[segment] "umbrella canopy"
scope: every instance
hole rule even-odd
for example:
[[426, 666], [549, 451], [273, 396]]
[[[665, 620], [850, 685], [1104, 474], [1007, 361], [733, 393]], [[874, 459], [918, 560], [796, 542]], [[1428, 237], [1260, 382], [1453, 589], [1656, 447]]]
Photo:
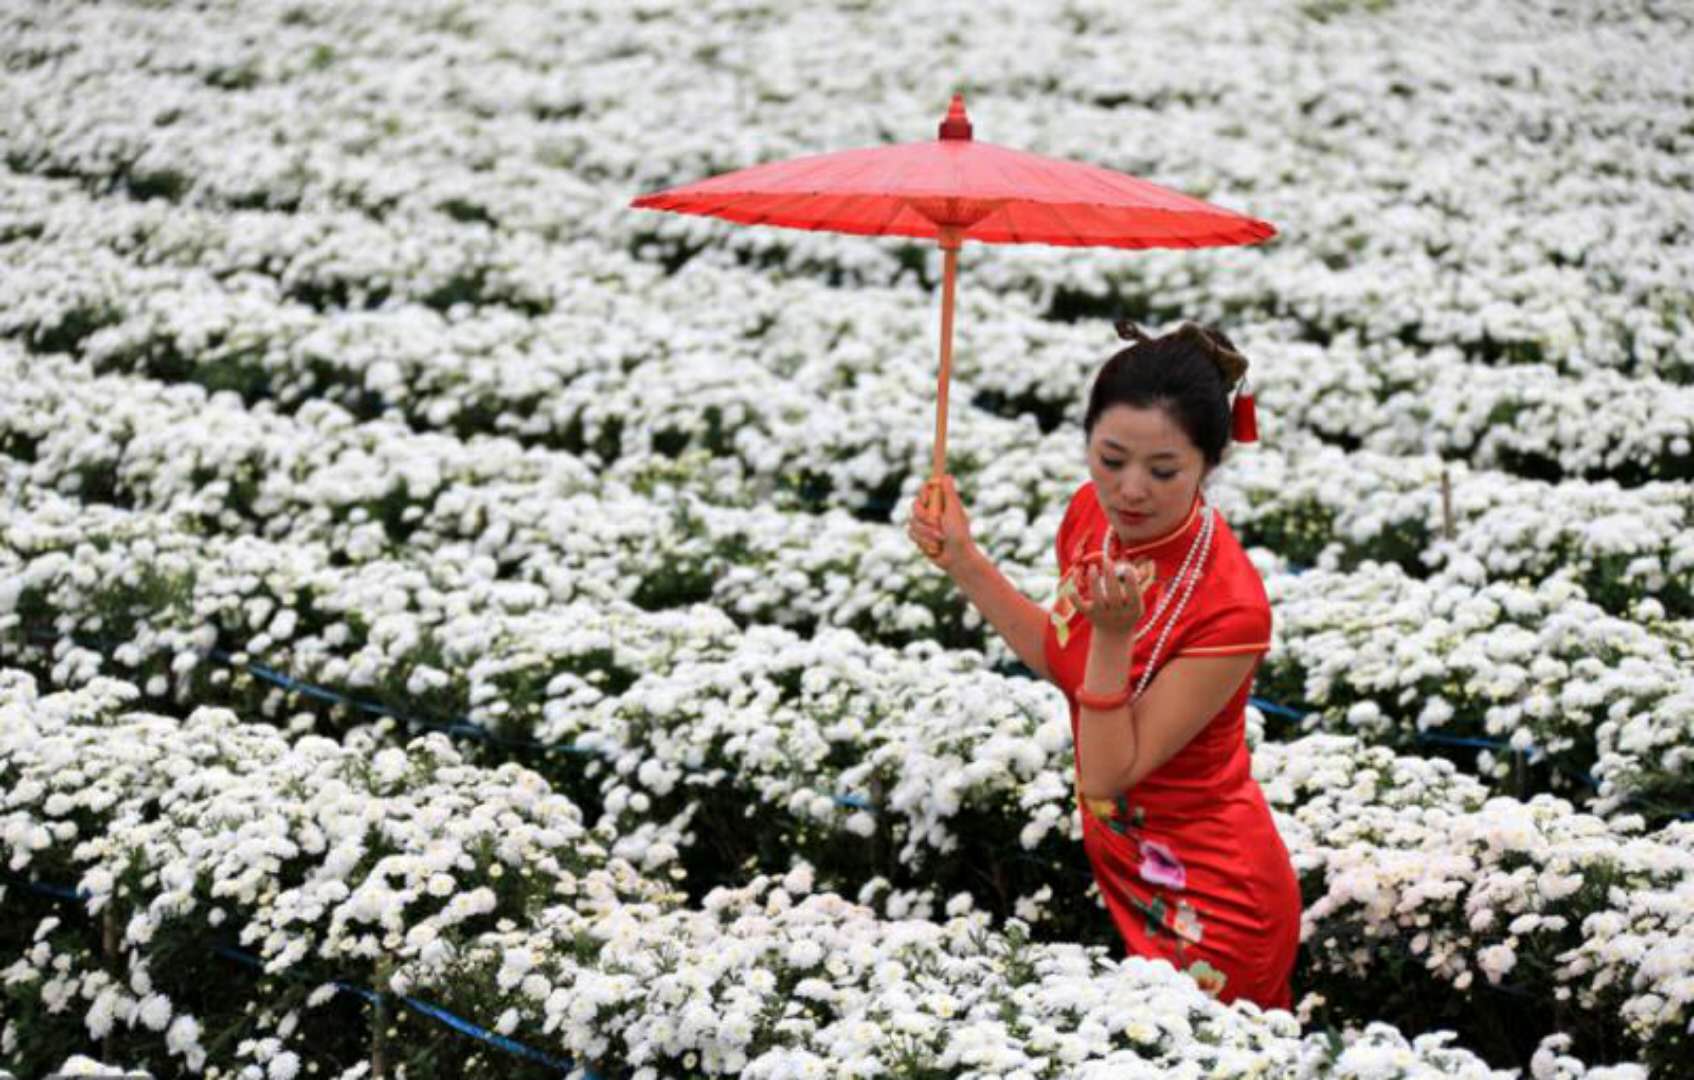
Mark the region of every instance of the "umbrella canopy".
[[1123, 173], [974, 141], [961, 95], [955, 95], [938, 139], [807, 156], [756, 166], [636, 198], [631, 206], [719, 217], [736, 222], [855, 234], [945, 239], [947, 228], [957, 229], [958, 239], [992, 243], [1039, 243], [1065, 246], [1156, 247], [1183, 248], [1258, 243], [1276, 234], [1273, 226]]
[[920, 507], [939, 511], [950, 379], [957, 256], [963, 241], [1138, 248], [1186, 248], [1259, 243], [1275, 235], [1273, 226], [1125, 174], [974, 141], [961, 94], [954, 95], [936, 140], [834, 152], [760, 165], [635, 198], [633, 207], [719, 217], [736, 222], [865, 235], [891, 235], [935, 239], [944, 252], [939, 375], [931, 483], [924, 487]]

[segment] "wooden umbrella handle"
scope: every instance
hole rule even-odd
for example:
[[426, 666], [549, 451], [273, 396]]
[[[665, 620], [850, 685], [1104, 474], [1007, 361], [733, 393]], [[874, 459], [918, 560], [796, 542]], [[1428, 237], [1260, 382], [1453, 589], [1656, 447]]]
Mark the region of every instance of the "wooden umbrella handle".
[[[944, 505], [944, 491], [940, 482], [946, 471], [946, 456], [945, 449], [949, 402], [957, 264], [962, 238], [958, 229], [944, 226], [940, 228], [939, 242], [944, 254], [944, 272], [941, 319], [940, 356], [935, 433], [932, 450], [932, 467], [930, 481], [920, 492], [918, 506], [928, 515], [939, 521]], [[932, 557], [941, 553], [938, 545], [924, 548]]]
[[940, 359], [935, 436], [932, 455], [932, 478], [939, 479], [946, 471], [945, 451], [952, 356], [957, 265], [960, 242], [956, 231], [943, 229], [941, 243], [944, 254], [944, 274], [941, 318]]

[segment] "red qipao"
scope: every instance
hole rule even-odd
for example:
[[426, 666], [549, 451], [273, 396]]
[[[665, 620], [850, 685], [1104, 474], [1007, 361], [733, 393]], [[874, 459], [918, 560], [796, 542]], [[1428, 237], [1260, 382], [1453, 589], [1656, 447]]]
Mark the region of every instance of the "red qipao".
[[[1250, 768], [1243, 714], [1253, 680], [1251, 673], [1221, 711], [1166, 763], [1112, 800], [1081, 798], [1079, 764], [1076, 788], [1084, 826], [1084, 846], [1106, 905], [1130, 952], [1151, 958], [1165, 958], [1224, 1003], [1243, 996], [1263, 1007], [1292, 1008], [1290, 978], [1299, 941], [1301, 898], [1292, 862]], [[1159, 656], [1153, 680], [1172, 659], [1264, 652], [1270, 647], [1270, 609], [1262, 580], [1220, 515], [1200, 578]], [[1146, 613], [1133, 648], [1131, 686], [1141, 677], [1158, 634], [1144, 629], [1200, 528], [1202, 500], [1198, 492], [1184, 522], [1166, 535], [1124, 549], [1113, 540], [1114, 559], [1154, 559], [1158, 579], [1145, 596]], [[1074, 739], [1081, 719], [1075, 695], [1083, 684], [1092, 631], [1086, 616], [1072, 613], [1063, 645], [1055, 625], [1049, 620], [1044, 647], [1049, 670], [1068, 700]], [[1074, 494], [1059, 530], [1057, 545], [1061, 577], [1086, 551], [1098, 552], [1110, 526], [1090, 480]]]

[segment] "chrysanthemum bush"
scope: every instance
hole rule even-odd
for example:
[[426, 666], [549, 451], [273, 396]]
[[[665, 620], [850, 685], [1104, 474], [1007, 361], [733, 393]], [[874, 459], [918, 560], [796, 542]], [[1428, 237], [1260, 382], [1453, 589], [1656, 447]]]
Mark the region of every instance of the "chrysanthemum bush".
[[[985, 909], [1013, 912], [1065, 937], [1098, 937], [1099, 919], [1059, 899], [1084, 891], [1071, 860], [1077, 839], [1069, 782], [1069, 742], [1061, 716], [1032, 684], [959, 665], [962, 653], [927, 661], [868, 646], [841, 631], [806, 641], [770, 627], [741, 632], [725, 619], [711, 632], [706, 608], [676, 620], [631, 610], [619, 616], [587, 607], [567, 610], [578, 655], [600, 651], [598, 669], [616, 678], [605, 691], [586, 676], [556, 675], [532, 738], [595, 748], [612, 759], [599, 790], [613, 851], [650, 864], [654, 853], [686, 848], [689, 862], [723, 876], [726, 850], [767, 862], [774, 852], [806, 852], [835, 879], [852, 884], [885, 867], [898, 879], [972, 891]], [[1274, 804], [1307, 826], [1282, 825], [1306, 878], [1309, 911], [1328, 903], [1335, 911], [1307, 929], [1312, 978], [1342, 1001], [1370, 1000], [1409, 1010], [1416, 999], [1385, 992], [1419, 964], [1416, 939], [1388, 933], [1379, 907], [1345, 903], [1361, 885], [1348, 871], [1360, 861], [1385, 867], [1371, 888], [1451, 897], [1456, 886], [1498, 891], [1494, 866], [1466, 846], [1517, 803], [1483, 804], [1488, 789], [1445, 763], [1395, 758], [1387, 749], [1316, 740], [1290, 745], [1260, 743], [1261, 780]], [[1461, 954], [1431, 975], [1465, 986], [1466, 971], [1497, 959], [1517, 943], [1502, 926], [1476, 936], [1469, 909], [1453, 906], [1430, 932], [1448, 932]], [[1618, 831], [1544, 798], [1529, 805], [1554, 829], [1586, 830], [1602, 859], [1640, 828], [1639, 819], [1622, 819]], [[1590, 890], [1534, 938], [1545, 957], [1585, 942], [1558, 936], [1590, 913], [1618, 905], [1605, 890]], [[1543, 1004], [1584, 985], [1573, 968], [1524, 964], [1517, 987]], [[1656, 1046], [1678, 1027], [1675, 1006], [1651, 1029], [1625, 1033], [1603, 1027], [1585, 1033], [1585, 1045], [1613, 1053], [1640, 1043]], [[1673, 896], [1677, 890], [1637, 861], [1592, 872]], [[1367, 817], [1379, 825], [1381, 851], [1350, 851], [1336, 832]], [[1690, 870], [1675, 846], [1647, 846], [1646, 864], [1679, 878]], [[1373, 950], [1352, 949], [1332, 972], [1314, 941], [1377, 939]], [[1406, 814], [1412, 807], [1432, 806], [1452, 820], [1419, 832]], [[874, 815], [831, 797], [854, 789], [878, 792]], [[1566, 849], [1550, 843], [1535, 852], [1538, 861], [1568, 876]], [[85, 672], [59, 666], [60, 676], [75, 682], [100, 669], [98, 654], [84, 652]], [[402, 653], [373, 663], [366, 670], [408, 670]], [[1687, 932], [1676, 916], [1659, 933], [1671, 946]], [[265, 712], [286, 710], [284, 694], [272, 690]], [[1433, 851], [1453, 831], [1466, 839], [1450, 851]], [[533, 643], [548, 640], [533, 621], [520, 636]], [[346, 666], [332, 659], [323, 672], [333, 680]]]
[[[835, 895], [814, 893], [805, 867], [778, 878], [759, 877], [743, 888], [714, 890], [701, 909], [637, 917], [626, 908], [599, 934], [608, 940], [598, 959], [605, 973], [578, 983], [584, 998], [547, 1011], [572, 1046], [584, 1039], [590, 1016], [616, 1033], [638, 1063], [661, 1057], [706, 1071], [759, 1077], [921, 1075], [923, 1070], [968, 1076], [1129, 1076], [1368, 1075], [1390, 1062], [1401, 1076], [1438, 1072], [1489, 1075], [1469, 1053], [1445, 1048], [1443, 1035], [1409, 1040], [1384, 1024], [1350, 1036], [1351, 1046], [1314, 1033], [1293, 1046], [1299, 1023], [1286, 1012], [1261, 1013], [1252, 1004], [1221, 1010], [1164, 964], [1135, 957], [1114, 961], [1074, 945], [1031, 945], [1017, 920], [996, 931], [961, 905], [946, 922], [876, 921]], [[779, 1013], [780, 1044], [757, 1054], [756, 1018]], [[637, 1069], [639, 1078], [663, 1075], [660, 1069]]]
[[1368, 564], [1346, 573], [1321, 569], [1266, 578], [1278, 619], [1278, 642], [1266, 659], [1259, 692], [1309, 702], [1315, 710], [1301, 724], [1359, 731], [1372, 740], [1405, 746], [1427, 732], [1500, 740], [1507, 745], [1481, 759], [1483, 774], [1505, 777], [1507, 747], [1555, 765], [1555, 780], [1581, 791], [1586, 769], [1593, 769], [1593, 809], [1606, 814], [1640, 800], [1655, 815], [1694, 806], [1693, 705], [1687, 674], [1694, 652], [1686, 622], [1670, 622], [1656, 600], [1642, 600], [1628, 619], [1609, 615], [1587, 600], [1578, 584], [1556, 578], [1533, 584], [1496, 583], [1474, 588], [1439, 579], [1419, 581], [1392, 567]]
[[1645, 1058], [1666, 1066], [1686, 1058], [1694, 1000], [1688, 957], [1694, 945], [1694, 910], [1688, 899], [1694, 875], [1694, 825], [1683, 822], [1646, 834], [1641, 817], [1597, 818], [1550, 794], [1523, 801], [1495, 795], [1447, 763], [1395, 755], [1384, 747], [1362, 747], [1349, 737], [1317, 735], [1289, 743], [1258, 742], [1254, 768], [1302, 879], [1303, 1010], [1314, 1016], [1369, 1013], [1414, 1017], [1413, 1027], [1472, 1022], [1483, 1028], [1564, 1031], [1607, 1058], [1644, 1046]]
[[[1690, 32], [1676, 11], [1633, 12], [1602, 29], [1576, 15], [1525, 3], [1462, 13], [1414, 3], [1322, 21], [1299, 7], [1233, 13], [1229, 33], [1195, 35], [1197, 9], [1179, 4], [1153, 22], [1099, 9], [1051, 20], [1013, 6], [893, 32], [883, 10], [809, 16], [802, 33], [786, 15], [678, 4], [633, 21], [507, 5], [473, 17], [397, 8], [357, 21], [329, 9], [192, 20], [172, 8], [84, 26], [77, 17], [17, 27], [17, 55], [60, 59], [19, 66], [32, 110], [15, 132], [12, 167], [188, 202], [303, 209], [331, 203], [376, 215], [424, 207], [551, 238], [583, 226], [672, 258], [708, 246], [799, 270], [887, 280], [910, 263], [904, 248], [618, 212], [629, 191], [796, 153], [928, 134], [942, 101], [925, 63], [970, 72], [981, 137], [1127, 169], [1303, 225], [1301, 240], [1242, 260], [1190, 254], [1138, 259], [986, 251], [973, 257], [974, 278], [990, 289], [1111, 303], [1119, 294], [1156, 294], [1169, 306], [1289, 312], [1318, 335], [1358, 326], [1374, 337], [1458, 343], [1480, 359], [1550, 357], [1577, 370], [1600, 365], [1686, 374], [1687, 314], [1674, 300], [1688, 270], [1664, 252], [1687, 140], [1675, 117], [1681, 73], [1658, 42]], [[1188, 55], [1194, 63], [1126, 72], [1121, 50], [1133, 46]], [[1489, 184], [1474, 183], [1459, 159], [1488, 162]], [[445, 54], [467, 77], [431, 80]], [[404, 87], [409, 109], [385, 107], [394, 87]], [[577, 78], [552, 77], [563, 53]], [[318, 117], [335, 116], [337, 137], [324, 136]]]
[[[962, 282], [951, 462], [983, 543], [1031, 596], [1050, 585], [1052, 529], [1080, 475], [1080, 398], [1119, 317], [1218, 320], [1252, 357], [1266, 443], [1220, 472], [1212, 493], [1267, 575], [1280, 631], [1260, 689], [1364, 740], [1260, 742], [1255, 757], [1307, 890], [1306, 1018], [1449, 1028], [1541, 1078], [1583, 1075], [1580, 1058], [1679, 1063], [1688, 1024], [1687, 827], [1643, 828], [1687, 804], [1691, 335], [1686, 96], [1687, 13], [1625, 5], [1276, 4], [1226, 12], [1183, 2], [1148, 12], [950, 0], [917, 24], [882, 2], [807, 14], [715, 1], [572, 10], [529, 4], [306, 3], [30, 10], [0, 15], [0, 257], [0, 450], [10, 459], [0, 592], [0, 650], [52, 686], [97, 687], [102, 672], [133, 677], [158, 725], [205, 722], [197, 706], [223, 703], [311, 748], [333, 732], [369, 762], [406, 748], [400, 729], [264, 681], [250, 659], [406, 713], [469, 718], [480, 730], [576, 739], [613, 754], [535, 764], [608, 829], [611, 858], [712, 870], [736, 887], [698, 910], [612, 907], [595, 914], [624, 967], [592, 971], [612, 1027], [554, 1027], [552, 1049], [600, 1041], [659, 1076], [771, 1053], [760, 1075], [804, 1075], [897, 1060], [914, 1075], [1024, 1075], [1080, 1075], [1074, 1040], [974, 1019], [1004, 988], [970, 965], [1028, 933], [1110, 936], [1079, 890], [1065, 732], [1052, 693], [997, 671], [1010, 656], [891, 528], [928, 468], [938, 254], [930, 247], [628, 212], [630, 194], [771, 158], [928, 135], [960, 70], [980, 138], [1128, 170], [1277, 222], [1285, 237], [1253, 250], [1118, 253], [970, 246]], [[888, 992], [852, 1014], [807, 978], [808, 938], [847, 942], [860, 926], [837, 898], [797, 901], [736, 1006], [770, 1024], [739, 1045], [696, 1030], [699, 1001], [633, 999], [671, 960], [702, 971], [776, 886], [726, 865], [752, 849], [763, 866], [809, 857], [826, 887], [901, 914], [955, 915], [924, 948], [987, 932], [938, 1007], [877, 971], [853, 985]], [[75, 1050], [174, 1069], [202, 1033], [178, 1025], [181, 1002], [114, 966], [105, 926], [37, 900], [29, 956], [71, 1006], [8, 1030], [125, 1032], [138, 1045], [38, 1047], [44, 1068]], [[1126, 1022], [1112, 1074], [1465, 1071], [1474, 1061], [1375, 1027], [1346, 1047], [1217, 1037], [1194, 1014], [1159, 1037]], [[362, 1026], [355, 999], [273, 975], [258, 989], [221, 969], [192, 993], [224, 992], [259, 1034], [208, 1052], [216, 1069], [274, 1078], [355, 1074], [374, 1048], [348, 1036], [336, 1061], [302, 1054], [313, 1025]], [[460, 971], [426, 973], [526, 1036], [574, 1007], [530, 992], [584, 951], [580, 906], [481, 930]], [[1484, 753], [1476, 778], [1395, 752], [1448, 736], [1496, 738], [1600, 784], [1596, 798], [1487, 801], [1513, 784]], [[1068, 983], [1023, 983], [1030, 1011], [1108, 1054]], [[156, 833], [194, 811], [144, 804], [117, 830], [157, 852], [200, 849]], [[956, 876], [975, 845], [1037, 859], [1002, 881]], [[164, 931], [146, 946], [145, 982], [183, 962]], [[487, 774], [527, 750], [460, 741]], [[971, 1017], [963, 1041], [923, 1042], [947, 1011]], [[845, 786], [875, 797], [882, 816], [833, 799]], [[509, 1067], [447, 1050], [459, 1073]], [[248, 843], [292, 874], [273, 834]], [[986, 932], [965, 906], [1019, 918]], [[1124, 64], [1124, 55], [1184, 56], [1183, 64]], [[867, 914], [876, 941], [912, 940]]]
[[[595, 848], [574, 806], [515, 765], [492, 771], [465, 765], [441, 735], [374, 752], [310, 738], [288, 744], [270, 726], [243, 724], [226, 710], [199, 709], [184, 722], [130, 710], [137, 688], [111, 679], [44, 696], [21, 672], [0, 675], [0, 773], [8, 781], [0, 848], [23, 902], [46, 906], [17, 881], [73, 882], [88, 895], [82, 907], [6, 924], [4, 986], [12, 1006], [0, 1042], [23, 1065], [52, 1061], [85, 1030], [117, 1056], [158, 1070], [278, 1077], [365, 1074], [359, 1012], [332, 981], [366, 982], [461, 1009], [482, 1008], [494, 1029], [541, 1050], [657, 1078], [676, 1070], [777, 1077], [845, 1067], [854, 1075], [1163, 1076], [1174, 1070], [1209, 1075], [1366, 1075], [1392, 1061], [1402, 1075], [1500, 1075], [1438, 1035], [1409, 1040], [1390, 1027], [1303, 1036], [1293, 1015], [1218, 1004], [1165, 962], [1108, 959], [1103, 950], [1032, 942], [1020, 920], [993, 927], [963, 896], [950, 902], [947, 922], [889, 918], [817, 888], [809, 865], [710, 892], [699, 909], [677, 908], [674, 893]], [[388, 1058], [473, 1075], [516, 1075], [526, 1064], [395, 1018], [412, 1029], [386, 1043]], [[237, 981], [218, 971], [220, 939], [258, 955], [264, 973]]]
[[[88, 208], [40, 209], [42, 239], [15, 243], [22, 273], [13, 276], [0, 329], [39, 348], [79, 349], [97, 363], [175, 377], [190, 376], [288, 403], [319, 395], [373, 412], [397, 403], [422, 421], [465, 429], [488, 423], [615, 456], [627, 446], [728, 429], [718, 440], [732, 445], [736, 418], [682, 423], [657, 385], [730, 373], [773, 386], [738, 408], [715, 398], [695, 406], [742, 413], [772, 437], [781, 435], [779, 402], [810, 390], [833, 390], [817, 410], [923, 405], [930, 331], [902, 291], [885, 289], [841, 297], [823, 284], [765, 280], [751, 286], [744, 271], [703, 267], [656, 281], [654, 269], [582, 243], [540, 257], [532, 241], [500, 259], [503, 266], [534, 266], [539, 283], [505, 296], [487, 269], [446, 268], [408, 288], [407, 259], [453, 246], [420, 244], [417, 234], [457, 226], [437, 219], [389, 224], [379, 239], [328, 220], [307, 229], [296, 215], [267, 215], [263, 224], [213, 217], [205, 227], [161, 224], [156, 210], [108, 226], [120, 246], [141, 240], [142, 251], [122, 255], [87, 230]], [[1693, 468], [1688, 388], [1608, 370], [1565, 376], [1544, 364], [1480, 369], [1451, 346], [1422, 351], [1342, 334], [1317, 346], [1292, 340], [1281, 322], [1239, 325], [1232, 333], [1254, 358], [1266, 412], [1327, 439], [1396, 454], [1426, 452], [1561, 476], [1687, 477]], [[990, 298], [964, 312], [989, 328], [959, 369], [961, 396], [1013, 415], [1029, 411], [1048, 429], [1075, 413], [1096, 365], [1113, 349], [1099, 319], [1055, 335], [1032, 310], [996, 310]], [[327, 267], [370, 279], [372, 273], [315, 254], [312, 243], [347, 244], [377, 263], [390, 263], [381, 297], [352, 307], [385, 305], [390, 287], [400, 308], [345, 320], [333, 313], [349, 302], [336, 285], [297, 280]], [[695, 324], [642, 318], [635, 295], [658, 307], [702, 306], [721, 313]], [[472, 303], [492, 308], [487, 327], [459, 323]], [[709, 352], [715, 362], [708, 373], [675, 362]], [[253, 250], [254, 235], [278, 237], [275, 255]], [[835, 437], [871, 441], [881, 429], [861, 426]], [[440, 273], [474, 280], [479, 290], [440, 284]], [[609, 338], [598, 330], [608, 322], [632, 327]], [[834, 459], [864, 452], [845, 445], [829, 448]], [[888, 461], [905, 464], [897, 446], [886, 446]], [[213, 246], [220, 234], [233, 252]]]
[[[552, 759], [556, 766], [592, 778], [601, 774], [595, 754], [612, 759], [603, 796], [613, 813], [671, 794], [681, 769], [699, 772], [688, 792], [707, 798], [727, 780], [736, 814], [716, 829], [723, 842], [745, 831], [741, 814], [760, 803], [834, 820], [833, 793], [887, 789], [898, 819], [922, 847], [950, 848], [958, 784], [991, 781], [1011, 794], [1038, 769], [1052, 772], [1041, 799], [1053, 805], [1036, 817], [1051, 825], [1070, 796], [1056, 754], [1065, 739], [1051, 688], [994, 673], [978, 653], [940, 654], [927, 642], [901, 652], [838, 630], [808, 639], [775, 627], [740, 628], [711, 606], [650, 613], [605, 596], [560, 605], [539, 587], [479, 581], [457, 560], [367, 562], [356, 568], [333, 568], [321, 547], [244, 538], [202, 537], [119, 512], [78, 511], [55, 521], [66, 505], [32, 501], [32, 512], [9, 523], [7, 549], [30, 558], [8, 570], [9, 656], [71, 686], [106, 667], [99, 643], [112, 641], [111, 661], [160, 701], [184, 707], [210, 696], [293, 726], [336, 732], [368, 718], [262, 681], [242, 665], [250, 658], [295, 677], [438, 724], [463, 716], [499, 740], [590, 751], [585, 770], [571, 754]], [[234, 668], [208, 655], [221, 640]], [[966, 745], [982, 758], [960, 775]], [[629, 830], [617, 842], [633, 846], [640, 834]], [[960, 681], [979, 684], [961, 698]], [[849, 818], [855, 832], [867, 815]]]
[[[529, 924], [546, 905], [563, 902], [585, 907], [671, 897], [671, 888], [607, 854], [575, 805], [516, 764], [489, 770], [467, 765], [443, 735], [380, 749], [313, 738], [290, 741], [269, 725], [244, 724], [226, 710], [200, 708], [183, 720], [128, 710], [140, 690], [130, 684], [99, 678], [74, 693], [39, 695], [33, 680], [11, 669], [3, 675], [0, 769], [5, 775], [3, 834], [10, 903], [42, 904], [27, 893], [31, 882], [82, 890], [89, 919], [7, 920], [5, 986], [13, 1005], [0, 1039], [12, 1060], [43, 1064], [88, 1036], [167, 1069], [238, 1068], [245, 1059], [262, 1066], [281, 1054], [347, 1064], [366, 1056], [366, 1035], [346, 1004], [311, 1016], [307, 992], [338, 979], [414, 993], [475, 1014], [502, 1004], [504, 995], [476, 972], [487, 964], [480, 936]], [[395, 1054], [445, 1055], [465, 1065], [476, 1046], [427, 1033]], [[262, 961], [262, 974], [250, 976], [218, 954], [220, 944], [245, 950]]]
[[[255, 414], [231, 399], [119, 376], [90, 377], [86, 366], [57, 358], [0, 353], [11, 375], [0, 430], [14, 454], [28, 455], [40, 484], [145, 506], [194, 505], [218, 529], [264, 529], [269, 535], [323, 533], [353, 558], [388, 543], [470, 542], [497, 558], [502, 568], [570, 546], [579, 552], [612, 545], [663, 560], [671, 515], [684, 514], [712, 538], [724, 563], [767, 550], [827, 564], [842, 557], [822, 539], [851, 535], [880, 549], [878, 570], [836, 579], [872, 584], [915, 572], [903, 535], [829, 520], [817, 531], [806, 518], [769, 514], [768, 501], [800, 510], [812, 502], [804, 492], [781, 493], [782, 473], [744, 463], [738, 476], [698, 453], [623, 453], [607, 477], [595, 475], [599, 456], [522, 446], [494, 435], [461, 441], [407, 429], [385, 420], [363, 422], [318, 400], [290, 415]], [[1636, 489], [1574, 481], [1553, 485], [1422, 457], [1348, 454], [1294, 433], [1232, 456], [1209, 490], [1246, 542], [1264, 544], [1294, 560], [1393, 561], [1422, 576], [1435, 568], [1472, 583], [1554, 572], [1581, 581], [1597, 603], [1620, 615], [1641, 591], [1660, 598], [1672, 613], [1686, 615], [1694, 604], [1694, 499], [1686, 485], [1658, 484]], [[1050, 563], [1050, 537], [1079, 473], [1081, 430], [1063, 429], [1045, 436], [989, 421], [991, 440], [957, 467], [979, 541], [1027, 585]], [[618, 477], [647, 494], [670, 482], [657, 515], [603, 505]], [[904, 623], [913, 614], [862, 583], [860, 595], [841, 599], [849, 626], [877, 607]], [[912, 474], [885, 470], [858, 474], [860, 488], [911, 493]], [[731, 591], [755, 580], [778, 588], [784, 577], [752, 566], [725, 568]], [[839, 490], [826, 501], [846, 512], [886, 514]], [[757, 413], [749, 392], [746, 405], [719, 418]], [[738, 440], [734, 421], [722, 420], [725, 440]], [[661, 533], [651, 546], [638, 545], [642, 530]], [[1451, 498], [1442, 495], [1443, 470], [1450, 472]], [[795, 597], [794, 603], [831, 604], [831, 599]], [[761, 616], [786, 621], [780, 604]], [[695, 588], [720, 573], [695, 576]]]
[[[1231, 327], [1231, 339], [1253, 359], [1257, 398], [1267, 413], [1333, 443], [1392, 454], [1438, 453], [1444, 457], [1546, 477], [1620, 477], [1636, 484], [1646, 477], [1687, 478], [1694, 473], [1694, 431], [1686, 419], [1692, 398], [1686, 385], [1603, 370], [1571, 377], [1546, 364], [1490, 368], [1470, 363], [1456, 346], [1413, 351], [1399, 342], [1362, 342], [1354, 332], [1317, 343], [1291, 341], [1287, 326], [1272, 322]], [[1050, 364], [1062, 374], [1019, 396], [991, 371], [969, 373], [1001, 412], [1033, 411], [1050, 426], [1072, 411], [1086, 393], [1094, 364], [1083, 367]], [[1095, 362], [1108, 351], [1103, 345], [1069, 342], [1066, 354]], [[1026, 358], [1011, 352], [1004, 358], [1020, 367], [1012, 386], [1030, 379]]]
[[[563, 726], [545, 719], [578, 695], [603, 646], [623, 629], [641, 640], [642, 611], [606, 614], [625, 599], [659, 610], [710, 600], [741, 624], [703, 630], [717, 656], [790, 654], [790, 669], [814, 663], [814, 645], [789, 634], [756, 646], [743, 638], [782, 622], [808, 633], [835, 623], [861, 632], [828, 646], [861, 658], [932, 633], [983, 649], [991, 664], [1010, 657], [907, 550], [907, 540], [888, 526], [679, 501], [681, 513], [633, 492], [530, 500], [532, 518], [513, 508], [492, 527], [446, 495], [409, 527], [409, 552], [392, 547], [381, 523], [303, 511], [287, 542], [244, 536], [202, 538], [164, 515], [101, 513], [33, 487], [22, 466], [7, 471], [19, 501], [6, 516], [9, 548], [21, 556], [16, 598], [33, 630], [102, 632], [115, 616], [131, 670], [167, 680], [197, 669], [183, 649], [216, 645], [299, 678], [373, 695], [387, 707], [424, 715], [468, 715], [504, 737], [557, 742], [598, 725], [578, 715]], [[1580, 797], [1590, 771], [1601, 813], [1631, 803], [1660, 816], [1694, 802], [1686, 758], [1694, 733], [1684, 676], [1694, 637], [1652, 600], [1640, 601], [1627, 619], [1603, 612], [1570, 580], [1470, 586], [1446, 570], [1425, 581], [1367, 561], [1355, 569], [1292, 573], [1261, 551], [1279, 631], [1258, 688], [1275, 702], [1310, 704], [1306, 727], [1344, 728], [1403, 748], [1431, 735], [1498, 740], [1480, 761], [1482, 773], [1507, 784], [1511, 749], [1558, 770], [1543, 777]], [[652, 665], [614, 662], [592, 693], [616, 694]], [[1051, 574], [1008, 564], [1033, 596], [1047, 592]], [[339, 487], [322, 475], [294, 486], [297, 499]], [[912, 705], [891, 689], [876, 711], [895, 716]], [[286, 701], [280, 691], [266, 691], [266, 715]], [[186, 682], [169, 690], [181, 702], [193, 692]], [[93, 537], [105, 551], [77, 557]], [[337, 548], [364, 561], [343, 568]], [[498, 578], [498, 566], [515, 564], [513, 577]], [[223, 513], [201, 504], [201, 519]]]

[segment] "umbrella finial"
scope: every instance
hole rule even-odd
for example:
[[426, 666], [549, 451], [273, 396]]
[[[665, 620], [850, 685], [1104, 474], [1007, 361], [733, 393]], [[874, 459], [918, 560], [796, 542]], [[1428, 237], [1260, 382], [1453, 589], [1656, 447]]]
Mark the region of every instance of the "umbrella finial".
[[966, 114], [962, 93], [953, 93], [946, 118], [939, 126], [939, 139], [944, 140], [963, 140], [968, 141], [972, 139], [972, 126]]

